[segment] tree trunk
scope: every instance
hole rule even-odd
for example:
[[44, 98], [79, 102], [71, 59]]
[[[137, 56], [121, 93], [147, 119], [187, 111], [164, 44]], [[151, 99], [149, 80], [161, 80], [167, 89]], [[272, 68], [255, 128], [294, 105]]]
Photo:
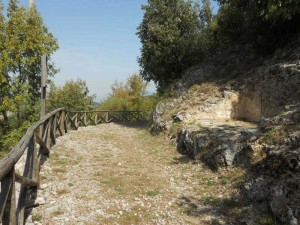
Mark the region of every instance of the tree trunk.
[[1, 114], [3, 115], [3, 133], [4, 135], [8, 133], [9, 129], [9, 118], [6, 110], [1, 110]]

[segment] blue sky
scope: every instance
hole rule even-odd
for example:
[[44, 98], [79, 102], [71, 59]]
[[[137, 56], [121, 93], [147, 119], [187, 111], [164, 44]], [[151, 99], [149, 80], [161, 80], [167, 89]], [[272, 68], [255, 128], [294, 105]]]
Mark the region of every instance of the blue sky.
[[[61, 71], [53, 80], [58, 85], [63, 85], [66, 80], [81, 78], [86, 81], [91, 93], [97, 95], [97, 100], [107, 97], [115, 80], [121, 81], [125, 81], [128, 76], [139, 71], [139, 67], [137, 61], [140, 51], [141, 46], [138, 37], [135, 35], [137, 26], [142, 22], [143, 12], [140, 5], [147, 3], [147, 0], [47, 0], [35, 0], [38, 10], [43, 16], [45, 24], [58, 40], [60, 48], [52, 58]], [[28, 6], [29, 0], [19, 0], [21, 5]], [[150, 84], [148, 90], [152, 92], [156, 89], [153, 84]], [[7, 4], [8, 0], [3, 0], [4, 4]]]

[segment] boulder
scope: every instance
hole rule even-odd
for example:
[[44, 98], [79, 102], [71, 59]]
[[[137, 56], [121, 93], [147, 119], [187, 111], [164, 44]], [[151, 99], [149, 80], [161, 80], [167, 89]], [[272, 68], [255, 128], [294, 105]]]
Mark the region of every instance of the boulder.
[[205, 128], [198, 131], [190, 131], [183, 129], [178, 132], [177, 139], [177, 150], [182, 154], [187, 155], [194, 159], [202, 160], [209, 165], [211, 169], [216, 170], [220, 167], [229, 166], [239, 165], [248, 162], [251, 158], [252, 152], [252, 148], [247, 142], [254, 139], [252, 138], [257, 136], [254, 128], [251, 132], [244, 129], [238, 130], [231, 130], [219, 128]]

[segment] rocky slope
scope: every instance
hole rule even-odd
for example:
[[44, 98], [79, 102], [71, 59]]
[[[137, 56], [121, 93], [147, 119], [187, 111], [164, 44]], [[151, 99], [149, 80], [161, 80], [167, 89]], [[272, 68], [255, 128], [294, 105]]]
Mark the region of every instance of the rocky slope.
[[[179, 152], [189, 156], [194, 159], [203, 161], [214, 171], [224, 167], [239, 167], [244, 169], [246, 174], [241, 190], [244, 197], [254, 204], [258, 204], [270, 212], [270, 218], [276, 222], [264, 224], [300, 224], [299, 192], [300, 188], [299, 166], [300, 162], [300, 136], [299, 117], [300, 109], [299, 105], [300, 99], [300, 38], [282, 49], [278, 50], [271, 56], [264, 58], [256, 58], [255, 54], [249, 51], [249, 46], [240, 46], [223, 52], [198, 67], [186, 72], [182, 80], [174, 85], [174, 98], [165, 99], [158, 104], [153, 118], [152, 133], [165, 132], [176, 145]], [[250, 219], [243, 224], [262, 224]]]

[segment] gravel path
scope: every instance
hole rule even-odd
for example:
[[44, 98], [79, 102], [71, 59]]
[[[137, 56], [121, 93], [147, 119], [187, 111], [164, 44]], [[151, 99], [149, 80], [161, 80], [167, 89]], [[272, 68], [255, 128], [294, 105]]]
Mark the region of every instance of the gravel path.
[[110, 123], [92, 127], [85, 127], [71, 132], [57, 140], [57, 144], [52, 149], [50, 159], [46, 161], [42, 168], [41, 175], [41, 188], [38, 195], [37, 202], [40, 206], [33, 209], [32, 214], [28, 220], [28, 224], [56, 224], [60, 225], [67, 224], [109, 224], [230, 224], [214, 205], [210, 195], [221, 199], [232, 193], [228, 193], [228, 185], [218, 185], [220, 174], [212, 173], [202, 165], [189, 160], [179, 155], [176, 151], [175, 146], [170, 145], [169, 141], [162, 137], [153, 137], [145, 129]]

